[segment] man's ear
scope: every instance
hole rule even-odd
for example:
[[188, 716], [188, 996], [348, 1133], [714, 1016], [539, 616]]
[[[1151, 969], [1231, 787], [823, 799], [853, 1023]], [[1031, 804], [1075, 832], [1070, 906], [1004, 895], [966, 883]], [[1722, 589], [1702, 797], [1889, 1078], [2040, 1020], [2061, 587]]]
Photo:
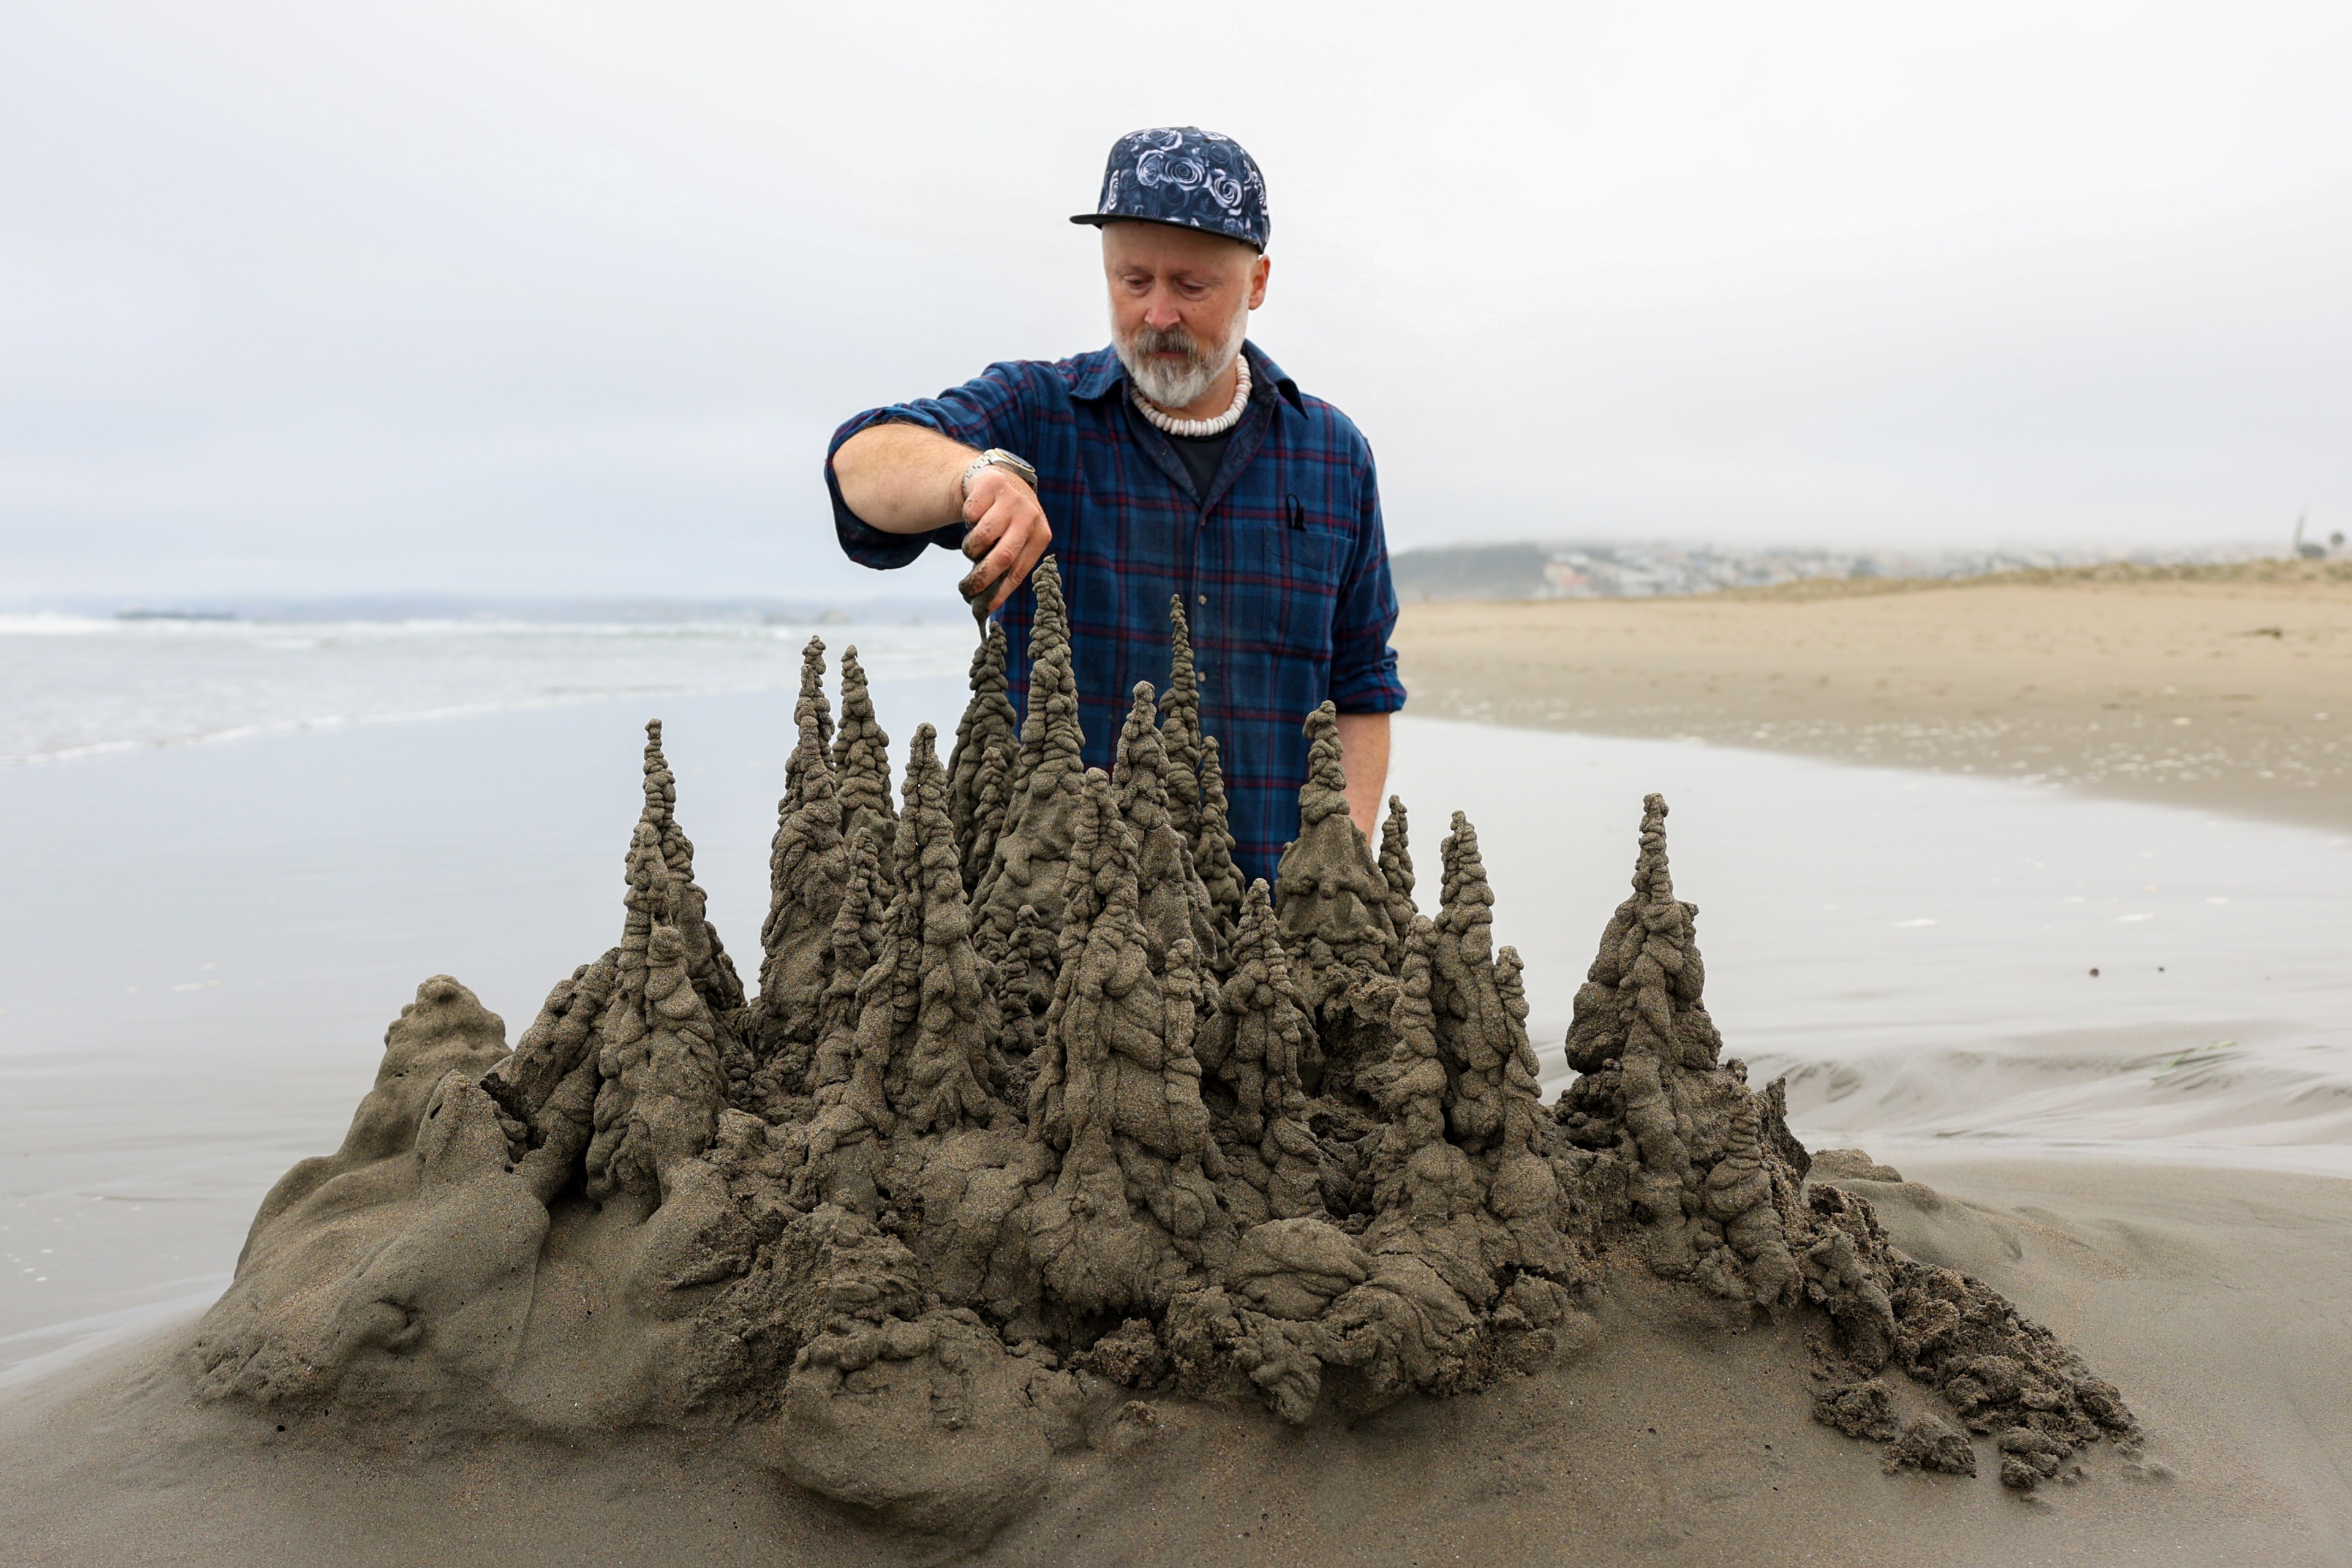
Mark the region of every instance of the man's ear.
[[1265, 300], [1270, 270], [1270, 258], [1262, 253], [1254, 262], [1248, 306], [1252, 310], [1259, 308]]

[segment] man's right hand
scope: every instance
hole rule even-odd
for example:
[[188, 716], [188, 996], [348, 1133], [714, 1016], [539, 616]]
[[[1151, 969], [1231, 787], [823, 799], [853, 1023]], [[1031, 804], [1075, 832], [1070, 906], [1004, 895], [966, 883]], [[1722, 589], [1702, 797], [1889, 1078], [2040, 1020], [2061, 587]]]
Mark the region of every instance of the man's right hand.
[[991, 465], [973, 475], [961, 511], [970, 526], [962, 552], [977, 563], [958, 585], [966, 601], [992, 613], [1005, 603], [1052, 544], [1052, 531], [1035, 491], [1004, 467]]

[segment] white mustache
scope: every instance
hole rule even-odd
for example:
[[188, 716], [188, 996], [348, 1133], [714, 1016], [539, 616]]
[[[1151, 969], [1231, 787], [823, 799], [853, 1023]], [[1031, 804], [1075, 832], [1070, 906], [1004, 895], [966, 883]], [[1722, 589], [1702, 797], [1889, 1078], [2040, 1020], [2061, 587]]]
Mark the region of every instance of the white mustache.
[[1129, 342], [1132, 352], [1140, 354], [1179, 353], [1185, 355], [1189, 368], [1204, 367], [1208, 357], [1190, 332], [1180, 327], [1159, 329], [1145, 327], [1138, 330]]

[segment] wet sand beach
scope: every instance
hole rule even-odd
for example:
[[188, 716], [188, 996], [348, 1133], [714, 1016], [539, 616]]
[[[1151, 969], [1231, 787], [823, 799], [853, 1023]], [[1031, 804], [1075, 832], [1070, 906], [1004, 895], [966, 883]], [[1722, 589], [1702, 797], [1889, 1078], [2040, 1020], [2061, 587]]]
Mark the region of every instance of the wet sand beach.
[[[1851, 1183], [1914, 1255], [1984, 1278], [2115, 1379], [2148, 1428], [2144, 1463], [2100, 1447], [2081, 1480], [2019, 1500], [1991, 1479], [1882, 1474], [1874, 1452], [1812, 1421], [1798, 1325], [1697, 1323], [1628, 1289], [1603, 1355], [1455, 1401], [1411, 1400], [1357, 1426], [1325, 1418], [1305, 1429], [1168, 1399], [1093, 1433], [1038, 1509], [982, 1549], [985, 1563], [1424, 1563], [1454, 1560], [1985, 1563], [2341, 1562], [2352, 1536], [2341, 1368], [2352, 1367], [2352, 1213], [2339, 1173], [2352, 1165], [2343, 822], [2166, 784], [2126, 804], [2010, 778], [1833, 764], [1769, 740], [1676, 745], [1696, 724], [1605, 734], [1537, 733], [1433, 715], [1427, 611], [1461, 616], [1460, 658], [1505, 656], [1474, 622], [1593, 607], [1417, 606], [1402, 637], [1416, 696], [1393, 777], [1432, 847], [1449, 810], [1467, 809], [1490, 846], [1498, 940], [1523, 951], [1547, 1099], [1559, 1089], [1568, 1002], [1623, 884], [1640, 793], [1662, 788], [1674, 803], [1677, 893], [1701, 906], [1711, 1005], [1731, 1054], [1790, 1079], [1791, 1121], [1813, 1147], [1861, 1145], [1908, 1180]], [[660, 697], [113, 754], [0, 773], [0, 800], [45, 828], [18, 866], [48, 897], [0, 917], [0, 1152], [8, 1156], [0, 1232], [0, 1563], [553, 1563], [637, 1554], [709, 1562], [898, 1563], [909, 1546], [775, 1480], [713, 1436], [616, 1435], [609, 1446], [385, 1436], [382, 1443], [309, 1440], [234, 1406], [195, 1406], [171, 1353], [225, 1279], [261, 1191], [294, 1159], [331, 1148], [378, 1059], [381, 1030], [415, 980], [442, 968], [478, 986], [514, 1036], [545, 988], [610, 924], [640, 718], [663, 714], [719, 923], [746, 949], [759, 920], [783, 732], [780, 693]], [[1776, 685], [1736, 657], [1778, 623], [1786, 647], [1879, 658], [1900, 624], [1832, 633], [1773, 613], [1939, 603], [1945, 589], [1861, 598], [1729, 600], [1713, 648], [1717, 684]], [[2153, 584], [1969, 589], [2077, 603], [2075, 653], [2140, 626], [2138, 661], [2162, 660]], [[960, 682], [933, 678], [877, 691], [892, 735], [955, 710]], [[2246, 607], [2195, 583], [2185, 597], [2218, 626]], [[2338, 594], [2255, 584], [2291, 634], [2290, 605]], [[1599, 605], [1628, 626], [1708, 605]], [[2275, 707], [2299, 663], [2252, 660]], [[2321, 680], [2352, 636], [2310, 637]], [[2321, 759], [2331, 735], [2306, 716], [2291, 738]]]
[[2087, 569], [1953, 582], [1871, 581], [1807, 584], [1679, 599], [1422, 604], [1406, 606], [1396, 639], [1414, 712], [1605, 734], [1679, 737], [1892, 766], [2053, 782], [2100, 794], [2341, 827], [2352, 825], [2352, 563], [2270, 563], [2231, 568]]

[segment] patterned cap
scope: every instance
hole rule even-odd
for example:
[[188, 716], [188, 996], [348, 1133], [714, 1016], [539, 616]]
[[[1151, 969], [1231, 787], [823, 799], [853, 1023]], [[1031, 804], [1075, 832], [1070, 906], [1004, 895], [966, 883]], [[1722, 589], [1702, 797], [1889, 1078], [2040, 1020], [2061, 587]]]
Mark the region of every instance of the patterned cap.
[[1236, 141], [1192, 127], [1145, 129], [1120, 138], [1109, 153], [1097, 212], [1073, 216], [1073, 223], [1097, 226], [1113, 221], [1146, 221], [1221, 234], [1265, 251], [1271, 235], [1265, 182], [1256, 163]]

